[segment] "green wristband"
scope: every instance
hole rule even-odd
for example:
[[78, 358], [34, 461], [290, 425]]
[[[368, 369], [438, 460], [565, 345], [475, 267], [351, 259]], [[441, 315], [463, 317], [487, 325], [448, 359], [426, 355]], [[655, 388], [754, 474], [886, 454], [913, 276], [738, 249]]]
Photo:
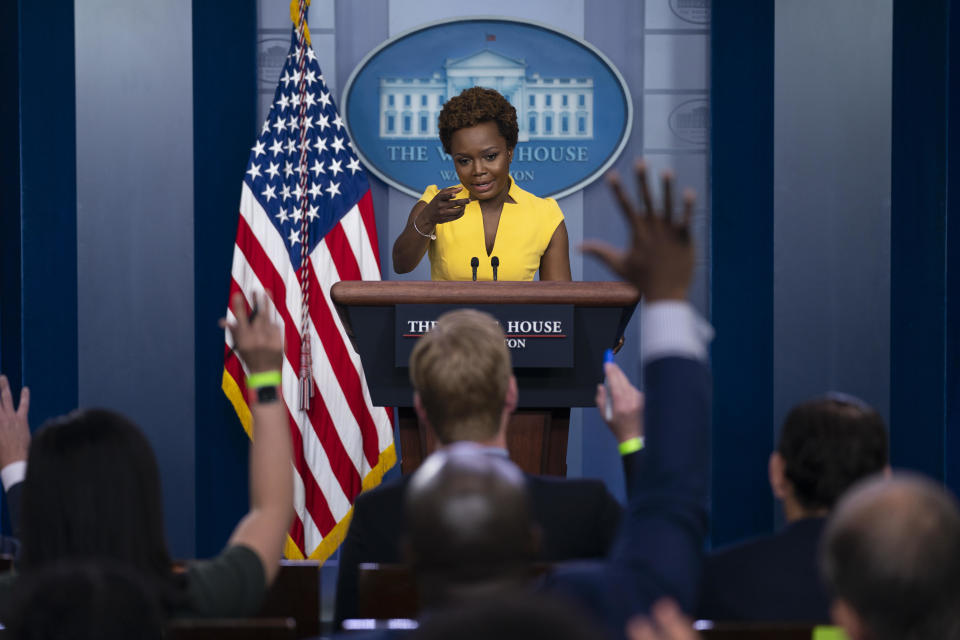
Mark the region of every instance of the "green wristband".
[[267, 371], [250, 374], [246, 379], [246, 384], [248, 388], [257, 389], [264, 387], [276, 386], [281, 384], [282, 378], [280, 370], [274, 370], [272, 371]]
[[625, 456], [641, 450], [644, 448], [644, 438], [642, 436], [632, 438], [620, 443], [618, 447], [621, 456]]

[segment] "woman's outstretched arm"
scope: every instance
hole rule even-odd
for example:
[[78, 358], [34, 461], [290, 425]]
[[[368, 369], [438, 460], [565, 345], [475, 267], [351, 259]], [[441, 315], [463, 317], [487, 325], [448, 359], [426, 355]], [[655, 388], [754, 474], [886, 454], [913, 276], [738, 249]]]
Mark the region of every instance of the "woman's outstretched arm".
[[419, 200], [411, 210], [406, 226], [394, 243], [392, 255], [394, 270], [398, 274], [410, 272], [419, 264], [428, 248], [437, 225], [461, 218], [469, 199], [453, 199], [460, 189], [456, 187], [449, 187], [439, 191], [429, 204]]
[[[228, 544], [247, 546], [256, 552], [262, 562], [268, 586], [278, 571], [285, 538], [293, 517], [293, 486], [292, 447], [287, 412], [282, 400], [279, 381], [284, 356], [282, 328], [270, 322], [265, 311], [249, 318], [242, 294], [237, 293], [232, 300], [232, 308], [236, 321], [228, 325], [232, 333], [237, 353], [248, 369], [249, 404], [253, 420], [253, 435], [250, 451], [250, 509], [234, 529]], [[260, 389], [267, 389], [260, 399], [252, 387], [262, 385]]]

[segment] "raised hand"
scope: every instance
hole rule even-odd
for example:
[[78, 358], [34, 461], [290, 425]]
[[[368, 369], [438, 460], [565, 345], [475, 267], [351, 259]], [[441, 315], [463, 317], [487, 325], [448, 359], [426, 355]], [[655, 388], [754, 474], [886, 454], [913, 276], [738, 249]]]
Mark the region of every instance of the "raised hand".
[[[253, 423], [249, 461], [250, 510], [235, 528], [227, 544], [247, 546], [260, 557], [268, 586], [276, 575], [285, 537], [293, 516], [293, 475], [290, 470], [292, 448], [287, 411], [282, 401], [254, 401], [255, 395], [251, 393], [250, 408]], [[243, 295], [236, 292], [231, 301], [235, 322], [220, 319], [221, 326], [229, 328], [234, 339], [236, 352], [252, 374], [281, 370], [284, 356], [282, 328], [269, 319], [265, 299], [253, 294], [252, 307], [259, 312], [248, 314]]]
[[700, 640], [702, 636], [693, 629], [691, 620], [684, 616], [676, 603], [668, 598], [664, 598], [655, 603], [651, 609], [650, 618], [635, 618], [628, 623], [627, 630], [627, 635], [630, 640]]
[[626, 250], [620, 250], [600, 241], [586, 241], [581, 248], [583, 252], [598, 258], [623, 279], [634, 285], [648, 301], [675, 299], [684, 300], [692, 277], [694, 262], [694, 251], [690, 235], [690, 226], [695, 198], [691, 189], [684, 192], [682, 211], [679, 220], [675, 220], [673, 201], [673, 174], [668, 172], [663, 173], [663, 205], [660, 211], [656, 210], [648, 185], [646, 164], [640, 159], [635, 166], [636, 179], [641, 197], [641, 205], [637, 208], [627, 195], [617, 173], [610, 173], [607, 180], [631, 229], [631, 246]]
[[20, 396], [19, 406], [15, 407], [12, 393], [8, 379], [5, 375], [0, 375], [0, 469], [14, 462], [26, 460], [31, 438], [28, 423], [28, 414], [30, 399], [30, 393], [27, 387], [22, 388]]
[[236, 319], [232, 324], [222, 317], [219, 326], [229, 328], [234, 339], [235, 350], [251, 374], [266, 371], [281, 370], [283, 362], [283, 332], [281, 327], [270, 321], [264, 307], [264, 301], [258, 300], [259, 296], [253, 293], [253, 307], [261, 310], [251, 318], [247, 311], [243, 295], [236, 292], [231, 301], [231, 308]]
[[[620, 367], [611, 361], [604, 364], [604, 371], [611, 398], [608, 398], [604, 384], [598, 385], [595, 399], [598, 410], [612, 432], [620, 443], [643, 436], [643, 418], [644, 396], [637, 388], [632, 385]], [[612, 420], [606, 420], [605, 413], [606, 402], [613, 402]]]

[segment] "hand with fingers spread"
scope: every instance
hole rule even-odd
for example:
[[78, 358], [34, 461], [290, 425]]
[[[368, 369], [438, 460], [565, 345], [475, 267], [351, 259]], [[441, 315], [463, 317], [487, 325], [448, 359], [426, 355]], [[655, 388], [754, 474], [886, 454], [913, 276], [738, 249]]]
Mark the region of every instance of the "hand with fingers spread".
[[[234, 339], [235, 350], [250, 373], [281, 370], [283, 362], [283, 333], [281, 327], [270, 321], [265, 310], [258, 313], [251, 319], [242, 294], [236, 292], [231, 301], [231, 307], [236, 320], [230, 324], [226, 319], [220, 319], [220, 326], [229, 328]], [[258, 295], [254, 294], [253, 306], [263, 310], [263, 301], [258, 302]]]
[[[287, 530], [293, 517], [293, 478], [290, 469], [292, 449], [287, 410], [280, 397], [280, 377], [253, 388], [250, 383], [256, 373], [262, 378], [282, 370], [284, 351], [282, 328], [270, 320], [265, 300], [255, 293], [251, 302], [260, 311], [251, 317], [242, 294], [236, 293], [230, 303], [236, 321], [220, 320], [221, 327], [229, 327], [235, 342], [235, 350], [248, 369], [249, 406], [252, 419], [252, 438], [250, 450], [250, 511], [236, 526], [227, 545], [247, 546], [260, 556], [268, 585], [277, 573]], [[267, 388], [275, 390], [265, 398], [259, 394]]]
[[694, 266], [694, 251], [690, 235], [690, 226], [695, 198], [691, 190], [684, 191], [683, 208], [679, 220], [675, 220], [673, 201], [673, 175], [667, 171], [663, 175], [663, 207], [658, 211], [655, 207], [648, 185], [646, 164], [640, 160], [636, 165], [636, 177], [641, 197], [641, 204], [638, 208], [627, 195], [617, 174], [611, 173], [607, 179], [631, 228], [631, 246], [625, 250], [619, 250], [603, 242], [589, 241], [582, 246], [582, 251], [599, 259], [622, 278], [633, 284], [648, 301], [677, 299], [685, 301]]
[[22, 388], [20, 396], [19, 406], [15, 406], [13, 397], [8, 378], [0, 374], [0, 469], [12, 463], [26, 460], [31, 438], [28, 423], [28, 414], [30, 399], [30, 393], [27, 387]]
[[[608, 399], [605, 384], [598, 385], [595, 399], [597, 408], [619, 443], [625, 442], [643, 436], [643, 418], [644, 396], [637, 388], [632, 385], [627, 377], [619, 366], [611, 361], [604, 364], [604, 371], [606, 378], [606, 385], [611, 391]], [[609, 400], [613, 403], [612, 419], [606, 420], [604, 408]]]
[[685, 616], [675, 602], [667, 597], [655, 603], [651, 609], [650, 618], [638, 617], [630, 621], [627, 627], [627, 635], [630, 640], [700, 640], [700, 634], [693, 629], [692, 621]]

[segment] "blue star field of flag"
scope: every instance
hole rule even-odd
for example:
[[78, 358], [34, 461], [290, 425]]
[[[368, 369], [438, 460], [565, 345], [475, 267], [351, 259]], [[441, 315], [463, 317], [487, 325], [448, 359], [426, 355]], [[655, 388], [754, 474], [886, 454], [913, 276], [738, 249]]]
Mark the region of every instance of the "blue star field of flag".
[[[309, 253], [369, 189], [369, 183], [349, 140], [346, 129], [324, 80], [315, 54], [308, 44], [305, 54], [305, 94], [300, 97], [298, 62], [300, 51], [294, 31], [271, 108], [256, 143], [253, 147], [244, 180], [280, 234], [284, 238], [291, 262], [299, 270], [301, 257], [301, 226], [305, 220], [309, 227]], [[306, 118], [303, 124], [306, 133], [308, 181], [306, 191], [308, 198], [306, 211], [301, 211], [300, 146], [299, 118], [301, 99], [307, 105]]]

